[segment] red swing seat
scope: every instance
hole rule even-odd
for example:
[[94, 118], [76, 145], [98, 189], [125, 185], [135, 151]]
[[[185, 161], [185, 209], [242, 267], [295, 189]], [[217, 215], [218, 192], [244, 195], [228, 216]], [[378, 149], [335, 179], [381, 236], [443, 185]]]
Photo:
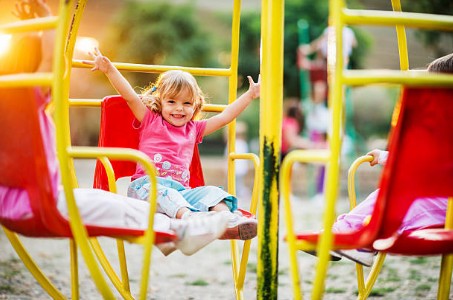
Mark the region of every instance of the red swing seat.
[[[405, 88], [402, 93], [401, 108], [396, 126], [392, 130], [389, 142], [389, 156], [380, 181], [380, 189], [374, 210], [369, 223], [357, 231], [348, 233], [334, 233], [333, 248], [349, 249], [364, 248], [371, 248], [388, 253], [407, 255], [436, 255], [453, 253], [453, 230], [443, 228], [443, 224], [435, 224], [431, 227], [397, 233], [407, 211], [411, 205], [416, 199], [429, 197], [453, 197], [453, 125], [453, 89], [441, 88]], [[310, 233], [296, 234], [296, 240], [304, 240], [314, 244], [318, 242], [319, 234]]]
[[[28, 194], [32, 215], [23, 219], [0, 218], [0, 223], [11, 231], [30, 237], [73, 237], [68, 220], [58, 212], [56, 198], [51, 189], [51, 181], [47, 163], [46, 153], [44, 149], [48, 146], [43, 143], [40, 126], [36, 96], [36, 90], [32, 88], [1, 88], [0, 93], [0, 109], [2, 113], [0, 119], [0, 142], [0, 185], [27, 190]], [[86, 229], [89, 236], [109, 236], [113, 237], [140, 236], [144, 235], [144, 230], [87, 225]], [[171, 241], [176, 239], [175, 235], [167, 233], [159, 233], [156, 237], [156, 242]], [[8, 199], [8, 201], [15, 201], [15, 199]]]
[[[101, 110], [100, 129], [98, 147], [114, 147], [138, 149], [139, 137], [139, 131], [132, 127], [132, 123], [135, 118], [124, 99], [120, 96], [108, 96], [104, 98], [101, 104]], [[204, 185], [204, 180], [197, 144], [194, 149], [194, 153], [190, 167], [190, 185], [192, 188]], [[111, 161], [115, 176], [115, 180], [125, 177], [131, 176], [135, 173], [136, 167], [136, 163], [127, 161]], [[93, 187], [109, 191], [107, 174], [101, 162], [97, 160], [95, 171]]]

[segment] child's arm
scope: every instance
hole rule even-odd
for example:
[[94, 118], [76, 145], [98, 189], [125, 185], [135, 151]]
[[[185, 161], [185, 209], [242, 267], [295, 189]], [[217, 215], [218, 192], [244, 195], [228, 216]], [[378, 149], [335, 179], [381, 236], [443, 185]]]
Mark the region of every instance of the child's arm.
[[208, 119], [207, 120], [206, 126], [205, 130], [203, 134], [205, 136], [210, 134], [216, 131], [226, 125], [232, 121], [251, 103], [253, 99], [260, 97], [260, 77], [258, 77], [258, 81], [255, 83], [252, 78], [253, 77], [248, 76], [249, 83], [249, 87], [248, 91], [243, 94], [233, 102], [226, 107], [222, 112]]
[[95, 48], [95, 52], [91, 54], [94, 60], [93, 62], [88, 61], [84, 61], [85, 64], [93, 65], [92, 71], [98, 70], [104, 73], [118, 93], [124, 98], [135, 117], [138, 121], [142, 121], [147, 111], [147, 108], [141, 100], [130, 84], [114, 65], [111, 62], [107, 57], [103, 56], [99, 49]]

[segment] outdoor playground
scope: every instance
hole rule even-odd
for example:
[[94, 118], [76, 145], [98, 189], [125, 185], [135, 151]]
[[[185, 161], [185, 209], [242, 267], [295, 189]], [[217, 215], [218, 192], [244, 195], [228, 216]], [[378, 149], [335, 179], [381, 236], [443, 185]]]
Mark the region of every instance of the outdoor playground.
[[[26, 188], [34, 201], [32, 218], [25, 220], [2, 220], [3, 230], [0, 236], [0, 299], [94, 298], [189, 299], [301, 299], [302, 295], [314, 299], [361, 299], [383, 297], [387, 299], [436, 299], [449, 299], [453, 259], [452, 255], [452, 214], [448, 209], [445, 227], [422, 228], [408, 232], [398, 232], [398, 226], [415, 197], [426, 195], [452, 197], [453, 164], [448, 154], [453, 148], [451, 136], [453, 130], [448, 121], [453, 112], [451, 102], [453, 78], [450, 74], [434, 74], [409, 69], [410, 56], [408, 28], [428, 30], [452, 31], [453, 16], [405, 12], [399, 1], [390, 1], [394, 9], [386, 11], [346, 8], [343, 1], [328, 1], [329, 25], [336, 29], [329, 34], [327, 63], [329, 126], [325, 147], [292, 150], [280, 161], [283, 107], [284, 97], [292, 95], [285, 90], [284, 58], [286, 54], [283, 47], [285, 25], [283, 1], [262, 1], [259, 37], [254, 39], [254, 66], [245, 70], [253, 75], [261, 74], [261, 96], [255, 107], [245, 112], [245, 118], [254, 119], [248, 128], [257, 133], [257, 149], [248, 153], [236, 153], [236, 122], [227, 125], [227, 157], [202, 155], [205, 184], [224, 186], [231, 194], [236, 194], [235, 161], [247, 160], [252, 166], [246, 179], [251, 197], [240, 201], [240, 207], [256, 216], [258, 223], [258, 237], [245, 241], [215, 241], [190, 258], [178, 253], [165, 257], [151, 245], [177, 238], [153, 230], [153, 217], [149, 218], [148, 230], [127, 230], [109, 227], [83, 226], [72, 190], [77, 187], [101, 187], [124, 194], [127, 183], [119, 172], [115, 161], [131, 160], [144, 165], [149, 175], [156, 172], [149, 158], [129, 144], [108, 144], [101, 136], [82, 140], [81, 133], [87, 128], [77, 123], [106, 112], [102, 97], [115, 93], [104, 84], [90, 96], [82, 97], [84, 86], [79, 80], [99, 83], [100, 79], [91, 73], [76, 45], [92, 1], [56, 1], [49, 1], [56, 16], [6, 22], [0, 25], [0, 32], [12, 35], [44, 30], [56, 30], [53, 72], [5, 74], [0, 76], [0, 109], [6, 112], [0, 121], [3, 128], [1, 136], [0, 184]], [[166, 59], [158, 50], [166, 43], [151, 43], [149, 52], [157, 54], [151, 64], [138, 60], [140, 50], [110, 50], [118, 69], [128, 74], [136, 86], [145, 86], [154, 75], [169, 70], [184, 70], [200, 78], [201, 86], [214, 86], [212, 94], [226, 101], [203, 106], [205, 115], [215, 115], [236, 99], [244, 71], [241, 66], [241, 26], [251, 26], [241, 18], [241, 1], [231, 1], [229, 49], [218, 56], [220, 63], [214, 67], [198, 66], [195, 59], [184, 65], [184, 57]], [[347, 98], [359, 95], [362, 88], [368, 86], [390, 86], [389, 94], [395, 96], [388, 119], [388, 148], [391, 154], [384, 169], [372, 170], [366, 165], [371, 159], [355, 139], [356, 151], [345, 156], [342, 152], [343, 141], [352, 128], [359, 133], [361, 129], [352, 123]], [[32, 121], [34, 113], [26, 104], [35, 101], [29, 88], [35, 86], [51, 87], [58, 157], [63, 185], [69, 210], [69, 220], [63, 219], [46, 191], [43, 145], [39, 132], [39, 125], [31, 124], [31, 137], [18, 141], [12, 117], [28, 112]], [[343, 55], [342, 29], [346, 26], [383, 26], [394, 30], [399, 69], [347, 69]], [[337, 215], [347, 212], [377, 186], [382, 187], [373, 214], [360, 230], [341, 234], [332, 232], [331, 227]], [[344, 259], [339, 262], [330, 262], [330, 249], [373, 248], [379, 252], [371, 269]], [[326, 166], [321, 202], [312, 202], [313, 167]], [[20, 172], [12, 172], [11, 165], [33, 164], [37, 171], [23, 166]], [[303, 99], [303, 83], [297, 79], [297, 95]], [[155, 195], [150, 193], [150, 212], [156, 209]], [[17, 157], [24, 160], [11, 162], [11, 149], [17, 149]], [[96, 122], [98, 130], [108, 130], [101, 119]], [[27, 180], [14, 173], [26, 174], [37, 181]], [[303, 77], [305, 70], [295, 68], [299, 79]], [[302, 252], [317, 250], [318, 258]], [[296, 29], [297, 48], [302, 39]], [[105, 169], [103, 178], [99, 177], [98, 168]], [[222, 87], [224, 92], [219, 97], [217, 87]], [[427, 135], [423, 126], [430, 128]]]

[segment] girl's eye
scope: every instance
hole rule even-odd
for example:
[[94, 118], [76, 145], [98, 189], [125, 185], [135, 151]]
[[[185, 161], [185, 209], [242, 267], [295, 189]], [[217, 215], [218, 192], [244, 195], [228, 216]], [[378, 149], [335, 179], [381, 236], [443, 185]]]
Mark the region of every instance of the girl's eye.
[[171, 104], [175, 103], [175, 101], [170, 99], [166, 101], [168, 102], [166, 103], [171, 103]]
[[187, 105], [192, 106], [192, 103], [190, 102], [184, 102], [184, 105]]

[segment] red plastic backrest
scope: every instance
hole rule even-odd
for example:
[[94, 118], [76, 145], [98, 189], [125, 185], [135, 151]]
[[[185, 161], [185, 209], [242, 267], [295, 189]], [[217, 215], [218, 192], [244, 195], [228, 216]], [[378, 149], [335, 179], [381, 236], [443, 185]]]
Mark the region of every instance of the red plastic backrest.
[[[131, 126], [135, 119], [125, 100], [120, 96], [106, 96], [101, 105], [101, 113], [100, 130], [98, 147], [114, 147], [138, 149], [139, 138], [138, 131]], [[204, 178], [198, 148], [196, 144], [190, 168], [190, 186], [193, 187], [204, 185]], [[115, 179], [134, 175], [136, 164], [133, 162], [119, 161], [111, 161], [115, 175]], [[103, 165], [98, 161], [96, 164], [93, 187], [100, 188], [105, 190], [109, 190], [107, 176]]]
[[[30, 88], [9, 88], [0, 90], [0, 185], [27, 190], [33, 214], [31, 218], [20, 220], [2, 219], [1, 223], [11, 230], [30, 236], [53, 236], [55, 232], [62, 231], [67, 232], [69, 228], [62, 219], [56, 207], [56, 202], [52, 190], [48, 167], [40, 128], [37, 99], [37, 90]], [[17, 201], [17, 199], [5, 199], [11, 201]]]
[[439, 88], [404, 88], [402, 96], [401, 109], [397, 123], [391, 134], [389, 145], [389, 157], [381, 178], [380, 189], [373, 217], [377, 216], [376, 220], [382, 219], [378, 238], [384, 239], [393, 235], [400, 226], [408, 209], [414, 200], [425, 197], [444, 197], [453, 196], [453, 89]]

